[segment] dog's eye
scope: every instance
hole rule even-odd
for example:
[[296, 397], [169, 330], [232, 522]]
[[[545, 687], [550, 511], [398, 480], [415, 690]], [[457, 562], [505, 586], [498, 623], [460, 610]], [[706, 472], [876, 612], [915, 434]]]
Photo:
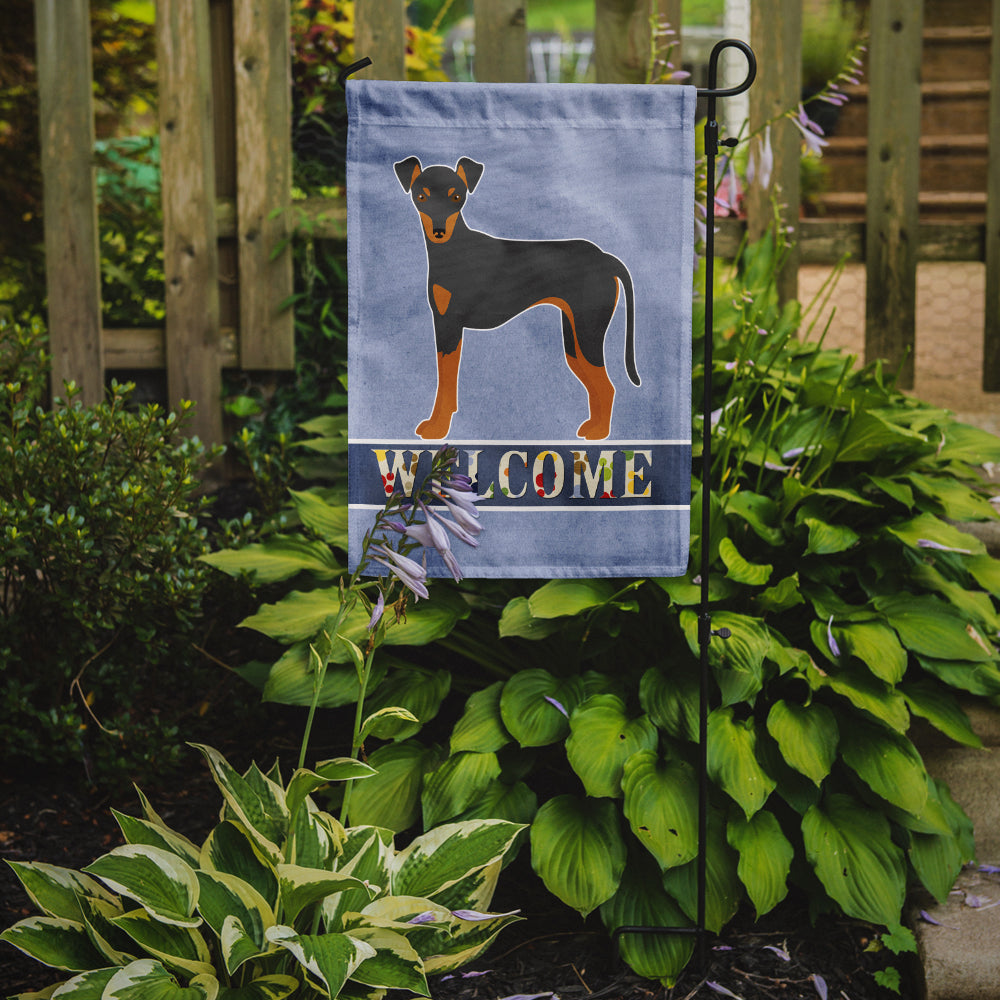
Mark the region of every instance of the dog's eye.
[[458, 194], [456, 194], [452, 196], [452, 200], [456, 202], [460, 202], [462, 197]]
[[421, 202], [426, 200], [426, 195], [422, 193], [418, 193], [416, 196], [416, 199]]

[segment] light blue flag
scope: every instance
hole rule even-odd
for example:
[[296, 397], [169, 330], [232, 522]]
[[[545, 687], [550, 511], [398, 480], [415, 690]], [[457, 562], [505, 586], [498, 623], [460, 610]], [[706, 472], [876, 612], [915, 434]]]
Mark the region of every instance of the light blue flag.
[[[459, 469], [474, 479], [482, 530], [477, 548], [461, 552], [462, 570], [470, 577], [680, 576], [687, 568], [691, 462], [691, 317], [694, 217], [694, 87], [669, 86], [399, 83], [351, 80], [348, 85], [349, 404], [349, 530], [352, 567], [386, 494], [418, 485], [443, 442], [459, 449]], [[447, 575], [433, 551], [428, 558], [429, 575]]]

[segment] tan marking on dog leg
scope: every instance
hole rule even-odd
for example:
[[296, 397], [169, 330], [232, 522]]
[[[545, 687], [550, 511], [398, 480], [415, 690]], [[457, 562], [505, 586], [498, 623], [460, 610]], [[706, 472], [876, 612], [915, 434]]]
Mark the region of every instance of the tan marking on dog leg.
[[453, 415], [457, 410], [457, 386], [461, 353], [461, 343], [456, 350], [448, 354], [437, 352], [437, 387], [434, 405], [431, 415], [416, 427], [416, 434], [423, 439], [443, 439], [447, 435]]

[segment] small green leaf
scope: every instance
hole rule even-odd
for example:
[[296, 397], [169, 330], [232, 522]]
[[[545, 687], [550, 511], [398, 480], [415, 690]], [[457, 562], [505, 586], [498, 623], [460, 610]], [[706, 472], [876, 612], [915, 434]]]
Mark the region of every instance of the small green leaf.
[[498, 681], [474, 693], [468, 699], [462, 716], [455, 725], [451, 736], [450, 747], [452, 754], [461, 751], [494, 752], [509, 743], [511, 738], [503, 724], [500, 709], [500, 697], [503, 687], [503, 681]]
[[534, 618], [549, 619], [577, 614], [606, 603], [614, 596], [615, 588], [608, 580], [581, 580], [559, 579], [550, 581], [537, 590], [528, 598], [529, 610]]
[[739, 852], [738, 874], [755, 908], [758, 919], [777, 905], [788, 893], [787, 881], [795, 850], [785, 836], [774, 814], [762, 809], [751, 818], [736, 817], [728, 823], [727, 838], [730, 846]]
[[808, 777], [818, 786], [831, 770], [835, 759], [839, 736], [836, 720], [831, 710], [824, 705], [814, 702], [805, 706], [779, 699], [773, 705], [767, 717], [767, 729], [779, 745], [783, 757], [789, 765]]
[[713, 709], [708, 718], [708, 771], [710, 778], [739, 804], [748, 819], [760, 809], [777, 783], [766, 773], [757, 761], [755, 724], [752, 717], [742, 721], [734, 720], [732, 707]]
[[755, 564], [748, 561], [741, 555], [733, 542], [727, 536], [719, 541], [719, 554], [728, 571], [727, 576], [736, 582], [750, 586], [762, 586], [768, 582], [773, 570], [773, 564]]
[[563, 623], [553, 619], [536, 618], [531, 614], [528, 597], [515, 597], [508, 602], [503, 611], [499, 623], [499, 638], [516, 637], [535, 640], [544, 638], [557, 632], [563, 627]]
[[860, 536], [851, 528], [845, 525], [836, 525], [827, 523], [816, 518], [806, 517], [804, 521], [808, 528], [808, 542], [805, 555], [829, 555], [842, 552], [852, 547], [858, 541]]

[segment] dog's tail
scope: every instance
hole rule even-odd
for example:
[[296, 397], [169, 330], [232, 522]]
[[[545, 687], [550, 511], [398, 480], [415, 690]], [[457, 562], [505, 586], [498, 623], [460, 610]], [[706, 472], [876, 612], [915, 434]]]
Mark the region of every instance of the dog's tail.
[[641, 380], [638, 374], [635, 361], [635, 324], [634, 291], [631, 276], [626, 266], [619, 260], [615, 258], [617, 265], [615, 275], [620, 283], [625, 294], [626, 304], [626, 320], [625, 363], [626, 371], [631, 382], [637, 386], [641, 386]]

